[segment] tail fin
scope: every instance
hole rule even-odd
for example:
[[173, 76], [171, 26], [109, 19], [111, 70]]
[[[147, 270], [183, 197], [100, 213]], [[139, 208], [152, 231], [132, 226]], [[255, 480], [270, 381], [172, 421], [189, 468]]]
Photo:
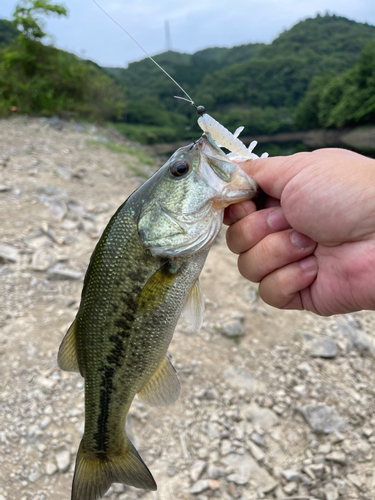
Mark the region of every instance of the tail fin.
[[102, 497], [110, 487], [113, 482], [118, 482], [144, 489], [154, 490], [158, 489], [156, 483], [151, 473], [130, 441], [127, 442], [122, 453], [115, 455], [111, 455], [107, 454], [102, 457], [96, 455], [91, 452], [87, 453], [83, 450], [82, 441], [77, 454], [76, 465], [73, 481], [71, 500], [96, 500]]

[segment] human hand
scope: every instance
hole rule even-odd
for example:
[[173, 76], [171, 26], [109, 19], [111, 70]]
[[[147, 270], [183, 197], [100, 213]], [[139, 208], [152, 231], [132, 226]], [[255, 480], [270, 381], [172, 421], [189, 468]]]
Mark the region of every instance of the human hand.
[[265, 207], [257, 212], [255, 203], [249, 201], [227, 207], [225, 214], [224, 223], [228, 224], [227, 241], [230, 250], [239, 255], [238, 266], [243, 277], [259, 283], [259, 294], [264, 301], [273, 306], [283, 309], [304, 309], [322, 315], [345, 313], [366, 309], [375, 309], [375, 161], [350, 151], [339, 149], [323, 149], [308, 153], [299, 153], [291, 156], [262, 159], [246, 162], [240, 165], [260, 186], [267, 195]]

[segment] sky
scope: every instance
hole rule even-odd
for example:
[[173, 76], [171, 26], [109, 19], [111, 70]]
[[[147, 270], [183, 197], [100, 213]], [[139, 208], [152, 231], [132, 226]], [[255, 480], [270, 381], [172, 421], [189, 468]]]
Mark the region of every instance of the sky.
[[[375, 25], [375, 0], [279, 0], [190, 0], [184, 3], [173, 0], [97, 0], [102, 7], [137, 40], [149, 54], [154, 55], [167, 50], [166, 23], [168, 21], [172, 50], [191, 53], [208, 47], [221, 46], [229, 47], [254, 42], [269, 43], [285, 30], [296, 24], [299, 20], [325, 13], [340, 15], [356, 21]], [[104, 14], [92, 0], [67, 0], [55, 2], [65, 5], [68, 10], [68, 18], [46, 18], [46, 31], [53, 35], [55, 46], [92, 60], [103, 66], [126, 66], [130, 62], [142, 59], [146, 56], [139, 47], [112, 21]], [[10, 19], [17, 0], [0, 0], [0, 18]]]

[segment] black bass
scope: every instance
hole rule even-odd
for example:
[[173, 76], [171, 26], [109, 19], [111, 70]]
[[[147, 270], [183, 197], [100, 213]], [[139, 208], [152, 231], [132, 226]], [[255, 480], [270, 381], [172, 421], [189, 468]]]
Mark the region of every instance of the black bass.
[[156, 490], [156, 484], [149, 470], [125, 434], [126, 415], [136, 394], [146, 405], [159, 406], [171, 404], [178, 398], [180, 390], [179, 380], [167, 354], [176, 324], [181, 314], [198, 329], [202, 323], [204, 304], [198, 279], [210, 247], [221, 228], [224, 208], [230, 204], [255, 197], [258, 185], [235, 164], [227, 158], [209, 134], [205, 134], [194, 144], [180, 149], [146, 182], [131, 195], [112, 217], [93, 253], [85, 278], [80, 307], [75, 320], [63, 340], [58, 355], [59, 366], [66, 371], [79, 371], [85, 380], [85, 431], [78, 451], [72, 490], [72, 500], [94, 500], [103, 496], [114, 481], [145, 489]]

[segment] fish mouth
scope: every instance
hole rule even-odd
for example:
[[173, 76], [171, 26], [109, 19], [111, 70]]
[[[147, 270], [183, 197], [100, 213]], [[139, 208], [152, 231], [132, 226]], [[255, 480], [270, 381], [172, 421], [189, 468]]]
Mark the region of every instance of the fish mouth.
[[[204, 133], [198, 143], [201, 150], [201, 154], [209, 168], [205, 168], [204, 175], [208, 177], [215, 186], [216, 194], [212, 199], [212, 209], [223, 209], [232, 204], [255, 198], [259, 191], [259, 186], [253, 179], [240, 168], [239, 164], [232, 161], [220, 148], [212, 138], [209, 133]], [[215, 175], [213, 177], [212, 170]]]

